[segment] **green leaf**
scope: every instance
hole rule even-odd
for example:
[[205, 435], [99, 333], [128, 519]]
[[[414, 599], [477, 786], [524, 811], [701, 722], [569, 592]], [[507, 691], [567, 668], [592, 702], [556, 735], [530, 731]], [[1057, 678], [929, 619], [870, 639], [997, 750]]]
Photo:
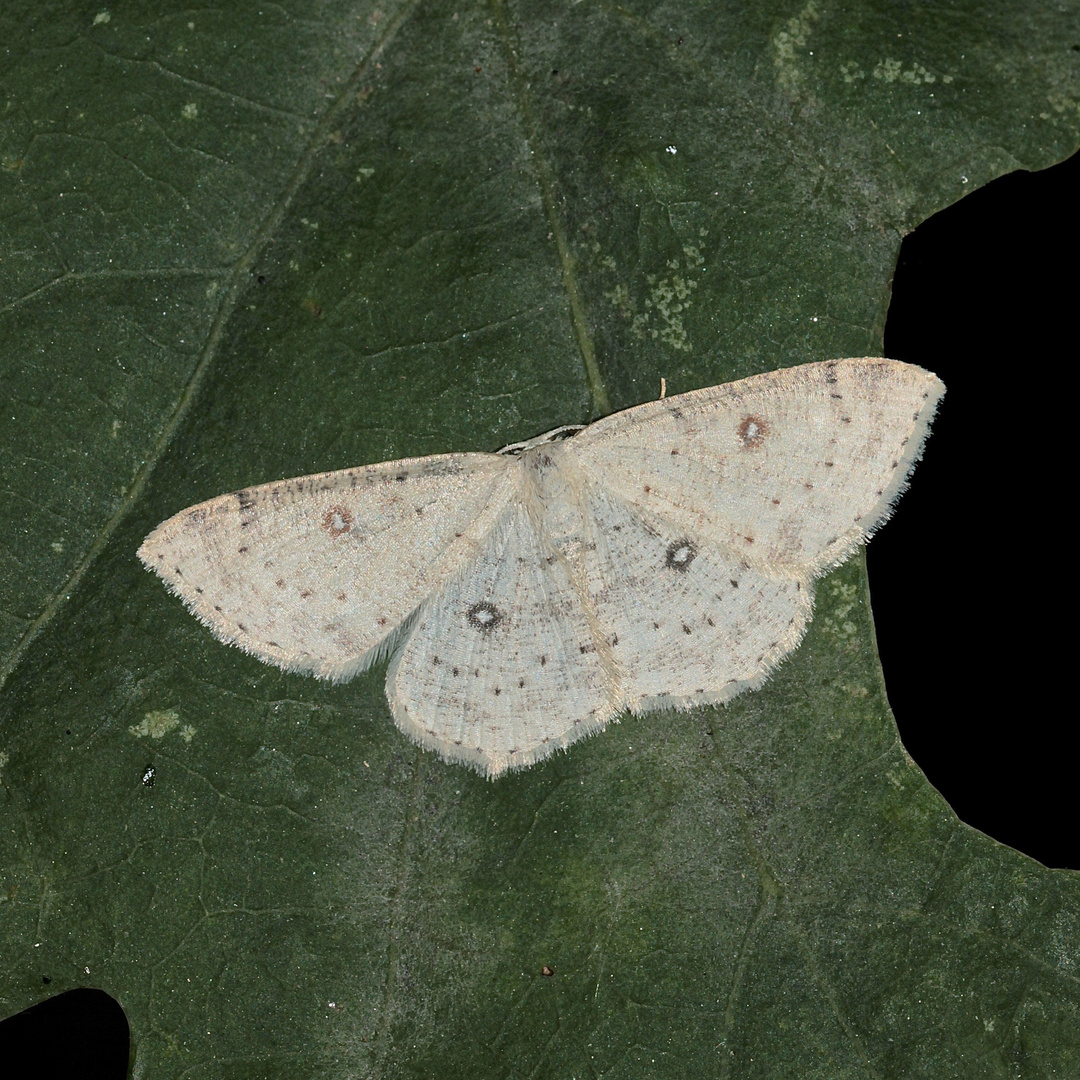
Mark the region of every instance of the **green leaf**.
[[193, 502], [252, 483], [401, 456], [498, 446], [655, 397], [784, 365], [878, 352], [900, 235], [1001, 172], [1059, 161], [1080, 142], [1076, 12], [1033, 4], [791, 4], [427, 3], [190, 6], [125, 2], [93, 9], [11, 0], [0, 13], [5, 95], [0, 133], [0, 678], [0, 1004], [10, 1013], [62, 988], [99, 985], [119, 997], [132, 1023], [136, 1075], [163, 1077], [820, 1077], [1068, 1076], [1080, 1070], [1080, 885], [1075, 874], [1049, 871], [960, 823], [900, 746], [876, 660], [862, 560], [855, 559], [819, 584], [817, 614], [805, 643], [765, 688], [724, 708], [633, 718], [529, 771], [490, 783], [411, 746], [392, 725], [378, 668], [340, 687], [282, 674], [214, 641], [134, 558], [139, 539], [159, 520]]

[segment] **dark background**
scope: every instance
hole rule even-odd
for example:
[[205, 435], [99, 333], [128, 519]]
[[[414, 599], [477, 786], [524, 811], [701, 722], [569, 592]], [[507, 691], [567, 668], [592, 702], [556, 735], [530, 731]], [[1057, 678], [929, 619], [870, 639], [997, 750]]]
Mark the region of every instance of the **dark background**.
[[[1052, 867], [1080, 868], [1073, 747], [1076, 709], [1060, 668], [1062, 624], [1067, 626], [1076, 591], [1067, 568], [1076, 548], [1072, 527], [1058, 510], [1076, 424], [1071, 370], [1079, 357], [1072, 322], [1080, 300], [1076, 255], [1080, 242], [1080, 153], [1061, 165], [1037, 173], [1017, 172], [1000, 178], [926, 221], [902, 243], [885, 334], [884, 354], [934, 370], [949, 387], [923, 459], [894, 517], [867, 549], [876, 631], [889, 697], [905, 747], [964, 822]], [[0, 1023], [0, 1071], [5, 1076], [124, 1080], [128, 1060], [128, 1027], [119, 1005], [102, 991], [75, 989]]]
[[1039, 173], [1017, 172], [1002, 177], [927, 220], [903, 240], [885, 332], [885, 354], [935, 371], [948, 387], [924, 457], [894, 518], [867, 547], [872, 606], [888, 694], [905, 747], [964, 822], [1052, 867], [1080, 868], [1074, 746], [1077, 711], [1060, 662], [1071, 635], [1067, 628], [1076, 593], [1068, 566], [1076, 550], [1075, 529], [1061, 510], [1070, 444], [1077, 436], [1074, 373], [1078, 353], [1074, 320], [1080, 307], [1079, 243], [1080, 154]]

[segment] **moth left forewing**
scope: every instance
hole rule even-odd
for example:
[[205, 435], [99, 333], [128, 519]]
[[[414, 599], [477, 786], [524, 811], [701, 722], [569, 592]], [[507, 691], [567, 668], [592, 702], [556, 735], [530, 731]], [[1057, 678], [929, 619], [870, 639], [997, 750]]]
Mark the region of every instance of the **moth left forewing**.
[[933, 375], [908, 364], [873, 358], [809, 364], [653, 402], [601, 420], [565, 444], [590, 479], [646, 511], [664, 517], [690, 534], [704, 535], [760, 569], [811, 577], [840, 561], [880, 523], [903, 488], [908, 472], [918, 457], [943, 386]]
[[138, 554], [220, 639], [287, 670], [304, 671], [332, 679], [348, 678], [382, 656], [389, 636], [419, 603], [470, 559], [514, 488], [508, 476], [513, 463], [494, 454], [456, 454], [398, 461], [281, 481], [226, 495], [186, 509], [160, 525], [145, 540]]

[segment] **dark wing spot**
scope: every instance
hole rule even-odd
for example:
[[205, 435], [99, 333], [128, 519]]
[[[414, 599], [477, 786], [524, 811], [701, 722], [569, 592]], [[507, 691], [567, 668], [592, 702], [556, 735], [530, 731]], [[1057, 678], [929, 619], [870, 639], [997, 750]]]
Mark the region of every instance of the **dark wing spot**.
[[768, 425], [759, 415], [746, 415], [741, 421], [737, 428], [736, 433], [741, 445], [744, 449], [753, 450], [762, 446], [769, 431]]
[[333, 537], [337, 537], [349, 531], [353, 522], [353, 518], [349, 511], [340, 506], [333, 506], [327, 510], [323, 517], [322, 526]]
[[687, 572], [697, 553], [696, 549], [692, 542], [685, 538], [671, 542], [667, 549], [665, 563], [666, 567], [683, 573]]
[[679, 456], [680, 452], [678, 448], [673, 448], [670, 452], [671, 456]]
[[505, 619], [503, 615], [493, 604], [487, 602], [479, 602], [472, 605], [466, 612], [468, 623], [475, 629], [484, 633], [490, 632]]
[[731, 584], [733, 588], [738, 588], [739, 584], [737, 580], [733, 579], [729, 579]]

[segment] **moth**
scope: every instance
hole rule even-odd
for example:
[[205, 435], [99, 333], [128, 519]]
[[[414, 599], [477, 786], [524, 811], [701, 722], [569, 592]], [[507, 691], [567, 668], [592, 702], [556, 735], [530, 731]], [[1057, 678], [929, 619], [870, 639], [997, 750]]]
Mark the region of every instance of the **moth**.
[[622, 713], [719, 703], [758, 686], [802, 638], [812, 613], [814, 579], [844, 561], [887, 518], [919, 457], [944, 385], [918, 366], [866, 357], [802, 365], [646, 403], [580, 428], [562, 428], [494, 453], [453, 453], [374, 464], [253, 487], [190, 507], [156, 527], [137, 554], [218, 638], [279, 667], [340, 682], [389, 657], [385, 689], [395, 723], [407, 736], [450, 761], [466, 763], [491, 778], [525, 767], [605, 727]]

